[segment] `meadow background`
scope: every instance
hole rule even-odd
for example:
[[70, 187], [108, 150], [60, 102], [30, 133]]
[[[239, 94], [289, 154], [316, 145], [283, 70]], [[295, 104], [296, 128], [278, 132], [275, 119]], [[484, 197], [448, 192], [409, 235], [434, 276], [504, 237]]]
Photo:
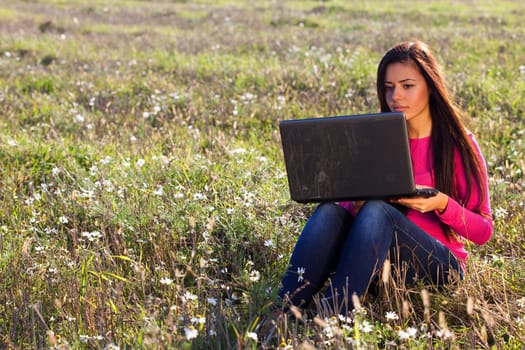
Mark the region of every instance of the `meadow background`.
[[[524, 125], [525, 119], [525, 4], [521, 1], [375, 1], [150, 1], [0, 0], [0, 348], [22, 349], [47, 348], [59, 349], [302, 348], [481, 348], [516, 349], [525, 347]], [[316, 304], [299, 318], [275, 317], [271, 306], [293, 245], [313, 206], [290, 201], [277, 126], [282, 119], [379, 111], [374, 88], [376, 66], [383, 53], [398, 41], [417, 37], [429, 43], [443, 66], [457, 101], [468, 113], [467, 125], [475, 133], [488, 163], [495, 228], [493, 239], [483, 247], [468, 245], [472, 252], [465, 281], [443, 292], [386, 283], [380, 298], [363, 298], [362, 309], [347, 319], [328, 314]]]

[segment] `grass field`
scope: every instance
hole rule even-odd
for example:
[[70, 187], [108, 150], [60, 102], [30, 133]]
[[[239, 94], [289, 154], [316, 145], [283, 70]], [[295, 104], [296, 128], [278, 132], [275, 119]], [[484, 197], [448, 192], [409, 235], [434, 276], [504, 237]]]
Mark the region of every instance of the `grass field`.
[[[525, 347], [525, 218], [524, 214], [525, 124], [525, 4], [521, 1], [266, 1], [150, 1], [0, 0], [0, 349], [152, 349], [339, 348], [372, 349], [480, 348], [517, 349]], [[483, 246], [468, 245], [471, 253], [465, 280], [445, 291], [403, 287], [390, 281], [379, 298], [364, 298], [352, 318], [339, 318], [314, 305], [301, 319], [273, 318], [270, 307], [297, 237], [313, 207], [290, 201], [277, 126], [279, 119], [378, 111], [375, 93], [375, 69], [382, 54], [398, 41], [417, 37], [429, 43], [445, 70], [450, 88], [469, 116], [467, 124], [476, 135], [488, 164], [495, 226], [493, 239]]]

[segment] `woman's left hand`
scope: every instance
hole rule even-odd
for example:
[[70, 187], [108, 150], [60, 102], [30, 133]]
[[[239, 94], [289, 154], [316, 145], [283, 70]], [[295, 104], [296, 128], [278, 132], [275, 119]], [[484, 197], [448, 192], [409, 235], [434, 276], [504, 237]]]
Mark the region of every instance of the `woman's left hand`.
[[[420, 197], [400, 198], [391, 200], [392, 203], [396, 203], [414, 210], [424, 213], [432, 211], [437, 210], [441, 213], [446, 209], [448, 202], [449, 197], [445, 194], [439, 191], [436, 196], [425, 198], [427, 197]], [[423, 186], [416, 186], [421, 188]]]

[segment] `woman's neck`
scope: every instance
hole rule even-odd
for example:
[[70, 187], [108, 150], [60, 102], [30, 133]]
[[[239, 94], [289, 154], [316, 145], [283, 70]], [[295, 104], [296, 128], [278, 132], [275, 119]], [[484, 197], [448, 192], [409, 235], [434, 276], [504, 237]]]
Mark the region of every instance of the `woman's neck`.
[[432, 128], [432, 124], [431, 119], [429, 120], [423, 120], [415, 121], [417, 120], [408, 121], [407, 124], [407, 129], [408, 137], [411, 139], [425, 138], [431, 135]]

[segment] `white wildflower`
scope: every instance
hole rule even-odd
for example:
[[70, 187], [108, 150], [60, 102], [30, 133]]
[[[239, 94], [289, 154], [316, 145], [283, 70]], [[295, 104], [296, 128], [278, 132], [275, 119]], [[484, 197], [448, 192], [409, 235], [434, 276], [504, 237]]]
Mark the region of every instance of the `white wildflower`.
[[297, 270], [298, 278], [298, 282], [302, 282], [304, 279], [303, 274], [304, 276], [305, 270], [305, 268], [303, 267], [298, 267]]
[[332, 327], [330, 326], [328, 326], [323, 328], [323, 332], [326, 337], [330, 339], [334, 337], [334, 333]]
[[69, 220], [66, 216], [60, 216], [59, 219], [58, 219], [61, 224], [66, 224], [70, 221]]
[[160, 279], [160, 283], [164, 285], [171, 285], [173, 282], [173, 280], [167, 277], [164, 277]]
[[519, 308], [525, 308], [525, 297], [523, 297], [519, 299], [516, 301], [516, 305], [517, 304]]
[[339, 320], [344, 323], [348, 324], [352, 323], [352, 318], [349, 316], [347, 316], [340, 314], [339, 313], [338, 318]]
[[158, 196], [162, 196], [164, 195], [163, 186], [159, 185], [158, 185], [154, 192], [153, 193], [153, 194]]
[[275, 247], [275, 244], [273, 240], [271, 239], [267, 239], [269, 240], [265, 240], [264, 245], [264, 246], [272, 248]]
[[185, 336], [187, 340], [191, 340], [196, 338], [198, 335], [198, 330], [193, 327], [194, 326], [190, 326], [188, 327], [184, 327]]
[[81, 235], [85, 238], [91, 242], [98, 240], [102, 238], [102, 234], [98, 231], [93, 231], [91, 232], [82, 232]]
[[246, 92], [246, 93], [240, 96], [240, 99], [246, 102], [248, 102], [255, 99], [256, 97], [257, 96], [249, 92]]
[[410, 337], [415, 338], [415, 337], [417, 334], [418, 330], [416, 328], [412, 327], [408, 327], [407, 329], [407, 333], [408, 333]]
[[359, 329], [364, 333], [368, 333], [372, 332], [373, 328], [374, 328], [373, 325], [366, 320], [363, 320], [361, 324], [359, 324]]
[[83, 123], [85, 121], [85, 117], [84, 116], [80, 114], [76, 114], [74, 117], [74, 122], [77, 123]]
[[138, 159], [136, 162], [136, 166], [139, 168], [143, 167], [145, 163], [145, 160], [141, 158], [142, 159]]
[[504, 208], [500, 207], [496, 207], [494, 211], [494, 216], [498, 219], [503, 219], [508, 215], [508, 211]]
[[113, 183], [109, 180], [103, 180], [102, 184], [104, 188], [105, 191], [109, 193], [113, 192], [115, 188], [114, 187]]
[[250, 281], [255, 282], [259, 281], [260, 279], [260, 272], [256, 270], [252, 270], [250, 273], [250, 278], [249, 276]]
[[98, 168], [96, 165], [92, 165], [94, 166], [91, 166], [89, 170], [91, 176], [92, 174], [92, 176], [96, 175], [99, 169]]
[[206, 322], [206, 318], [204, 317], [192, 317], [191, 320], [192, 323], [195, 324], [204, 324]]
[[94, 191], [84, 190], [82, 190], [81, 194], [80, 192], [80, 196], [81, 198], [85, 198], [92, 199], [94, 196]]
[[237, 149], [230, 150], [228, 153], [232, 155], [237, 154], [243, 154], [247, 152], [247, 150], [243, 148], [235, 148]]
[[414, 338], [417, 333], [417, 329], [410, 327], [405, 331], [406, 330], [399, 330], [398, 332], [398, 336], [400, 340], [405, 340], [410, 338]]
[[386, 313], [385, 318], [390, 321], [393, 320], [398, 320], [399, 318], [396, 312], [394, 311], [390, 311]]
[[247, 338], [253, 340], [254, 342], [258, 342], [258, 337], [257, 333], [253, 332], [248, 332], [247, 334]]
[[188, 291], [186, 291], [183, 296], [183, 299], [186, 301], [194, 301], [198, 299], [198, 296]]
[[448, 329], [442, 329], [444, 330], [440, 330], [436, 331], [436, 336], [440, 338], [447, 339], [451, 337], [452, 335], [451, 331]]
[[199, 192], [195, 193], [194, 192], [193, 199], [196, 200], [205, 200], [207, 198], [206, 195], [203, 194]]

